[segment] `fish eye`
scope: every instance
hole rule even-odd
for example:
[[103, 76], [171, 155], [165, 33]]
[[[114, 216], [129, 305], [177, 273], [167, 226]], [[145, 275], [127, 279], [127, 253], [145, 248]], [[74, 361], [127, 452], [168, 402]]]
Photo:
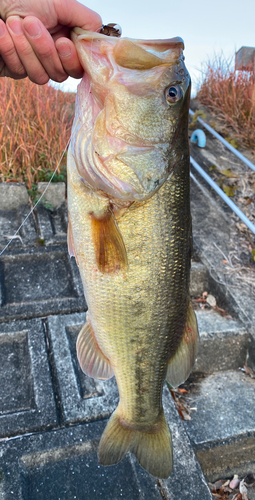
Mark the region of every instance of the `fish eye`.
[[182, 91], [179, 85], [177, 83], [176, 85], [172, 85], [165, 90], [165, 94], [166, 100], [170, 103], [175, 103], [179, 101], [182, 97]]

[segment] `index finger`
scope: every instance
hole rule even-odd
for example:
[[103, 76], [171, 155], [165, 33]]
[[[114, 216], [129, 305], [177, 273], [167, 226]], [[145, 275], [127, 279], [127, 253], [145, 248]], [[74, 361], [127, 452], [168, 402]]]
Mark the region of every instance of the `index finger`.
[[76, 27], [76, 26], [89, 31], [96, 31], [102, 27], [102, 21], [101, 16], [92, 10], [85, 6], [75, 0], [69, 0], [65, 2], [59, 2], [55, 5], [55, 9], [58, 17], [59, 24], [66, 26], [72, 27]]

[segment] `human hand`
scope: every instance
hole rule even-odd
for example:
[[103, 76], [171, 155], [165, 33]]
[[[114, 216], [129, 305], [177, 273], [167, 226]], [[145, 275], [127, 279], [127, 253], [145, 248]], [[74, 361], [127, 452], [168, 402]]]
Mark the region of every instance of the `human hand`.
[[71, 29], [76, 26], [89, 30], [95, 31], [103, 25], [100, 16], [75, 0], [32, 0], [0, 0], [0, 11], [2, 19], [6, 19], [6, 24], [0, 19], [0, 76], [8, 76], [18, 79], [28, 76], [34, 83], [45, 84], [50, 78], [58, 82], [64, 81], [69, 75], [79, 79], [83, 73], [74, 44], [69, 38]]

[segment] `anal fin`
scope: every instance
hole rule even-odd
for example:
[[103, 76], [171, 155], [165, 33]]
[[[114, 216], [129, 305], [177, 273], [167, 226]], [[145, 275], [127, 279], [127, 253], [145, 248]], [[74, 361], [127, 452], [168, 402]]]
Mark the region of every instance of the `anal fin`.
[[94, 334], [90, 321], [88, 320], [83, 327], [80, 332], [78, 336], [76, 345], [77, 351], [77, 355], [79, 362], [81, 368], [84, 373], [93, 378], [102, 380], [106, 380], [112, 377], [114, 373], [111, 366], [109, 360], [105, 356], [99, 347]]
[[191, 301], [189, 303], [186, 322], [183, 334], [182, 339], [175, 354], [171, 357], [168, 363], [166, 378], [167, 382], [173, 387], [176, 387], [185, 382], [189, 375], [193, 367], [197, 353], [199, 336], [196, 317], [195, 313], [192, 306]]
[[104, 214], [100, 216], [95, 215], [93, 212], [90, 214], [91, 218], [93, 243], [96, 257], [97, 266], [102, 273], [112, 273], [127, 267], [127, 257], [125, 245], [123, 239], [112, 211], [108, 208]]

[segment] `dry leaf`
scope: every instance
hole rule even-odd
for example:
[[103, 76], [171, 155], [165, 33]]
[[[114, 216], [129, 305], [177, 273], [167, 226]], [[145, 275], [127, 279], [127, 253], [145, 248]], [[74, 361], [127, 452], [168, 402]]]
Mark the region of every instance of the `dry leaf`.
[[215, 307], [216, 305], [216, 300], [214, 296], [210, 294], [208, 295], [207, 296], [206, 301], [211, 307]]
[[234, 475], [234, 478], [230, 481], [229, 486], [232, 490], [236, 489], [239, 486], [240, 480], [238, 477], [239, 476]]
[[234, 196], [236, 188], [235, 186], [231, 185], [224, 185], [223, 183], [223, 190], [225, 194], [229, 197], [230, 197]]
[[248, 500], [247, 493], [247, 489], [245, 485], [244, 478], [240, 483], [239, 488], [240, 492], [243, 497], [243, 500]]
[[250, 377], [254, 379], [255, 378], [255, 374], [252, 369], [245, 365], [244, 364], [243, 370], [244, 368], [245, 373], [247, 373]]
[[223, 175], [228, 178], [239, 178], [239, 176], [238, 175], [233, 173], [231, 170], [232, 169], [226, 169], [218, 171]]
[[254, 200], [252, 198], [246, 197], [245, 198], [246, 202], [245, 203], [246, 206], [250, 205]]

